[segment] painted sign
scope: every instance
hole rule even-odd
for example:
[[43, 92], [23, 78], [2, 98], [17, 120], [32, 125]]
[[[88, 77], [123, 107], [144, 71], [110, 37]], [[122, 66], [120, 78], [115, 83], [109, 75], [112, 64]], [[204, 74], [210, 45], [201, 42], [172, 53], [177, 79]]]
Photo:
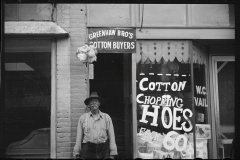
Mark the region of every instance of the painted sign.
[[194, 106], [195, 110], [196, 120], [195, 122], [201, 124], [207, 124], [208, 110], [207, 112], [208, 102], [207, 95], [208, 95], [207, 91], [206, 78], [206, 74], [205, 69], [206, 71], [206, 66], [203, 64], [193, 64], [194, 82]]
[[136, 29], [128, 28], [88, 28], [88, 42], [93, 42], [94, 45], [97, 49], [98, 53], [132, 53], [136, 52]]
[[138, 146], [138, 157], [144, 159], [163, 159], [167, 158], [176, 159], [188, 158], [193, 159], [193, 134], [191, 133], [187, 134], [187, 133], [181, 134], [177, 133], [179, 132], [171, 131], [166, 134], [162, 134], [154, 131], [149, 131], [151, 130], [142, 127], [140, 131], [137, 136]]
[[[136, 97], [137, 119], [137, 151], [138, 158], [147, 159], [163, 159], [167, 158], [176, 159], [194, 159], [194, 146], [193, 133], [196, 132], [196, 157], [206, 159], [208, 154], [207, 151], [207, 139], [211, 138], [210, 125], [206, 125], [207, 109], [208, 105], [206, 97], [208, 93], [207, 93], [205, 77], [205, 65], [195, 64], [193, 65], [194, 73], [194, 83], [192, 81], [191, 64], [180, 61], [177, 58], [169, 59], [164, 58], [164, 50], [169, 50], [175, 47], [170, 46], [165, 49], [163, 47], [165, 42], [159, 41], [151, 48], [147, 40], [146, 44], [143, 40], [137, 48], [141, 48], [137, 54], [141, 55], [140, 59], [136, 64]], [[195, 125], [192, 118], [197, 118], [196, 122], [206, 124]], [[149, 46], [145, 50], [140, 47], [142, 46]], [[144, 54], [149, 52], [149, 58]], [[191, 97], [194, 91], [194, 99]], [[192, 84], [193, 83], [195, 88], [191, 88]], [[167, 55], [170, 55], [170, 51], [168, 51]], [[161, 54], [162, 56], [156, 57]]]
[[[190, 69], [190, 65], [176, 61], [167, 62], [162, 59], [159, 63], [155, 63], [147, 66], [146, 64], [139, 63], [137, 67], [137, 79], [136, 83], [137, 89], [136, 99], [137, 105], [137, 119], [138, 123], [137, 140], [138, 144], [137, 149], [138, 157], [144, 159], [163, 159], [167, 158], [176, 159], [187, 158], [193, 159], [193, 125], [191, 121], [193, 113], [189, 105], [188, 98], [191, 93]], [[183, 71], [179, 70], [183, 68]]]
[[206, 89], [206, 87], [204, 86], [200, 86], [196, 85], [195, 88], [195, 93], [196, 97], [195, 95], [194, 98], [195, 106], [200, 107], [208, 107], [206, 95], [207, 94]]

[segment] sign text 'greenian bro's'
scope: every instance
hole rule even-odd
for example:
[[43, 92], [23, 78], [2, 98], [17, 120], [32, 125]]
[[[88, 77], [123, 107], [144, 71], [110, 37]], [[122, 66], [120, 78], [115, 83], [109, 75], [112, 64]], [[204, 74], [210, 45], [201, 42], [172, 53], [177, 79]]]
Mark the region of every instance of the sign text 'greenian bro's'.
[[94, 45], [97, 49], [98, 53], [132, 53], [136, 52], [136, 29], [129, 28], [89, 28], [88, 31], [88, 42], [93, 42]]

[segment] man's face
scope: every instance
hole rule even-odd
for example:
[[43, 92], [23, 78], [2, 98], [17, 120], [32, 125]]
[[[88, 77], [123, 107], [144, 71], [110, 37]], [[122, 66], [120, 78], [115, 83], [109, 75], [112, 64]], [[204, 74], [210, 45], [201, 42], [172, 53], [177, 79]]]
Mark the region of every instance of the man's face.
[[91, 101], [90, 99], [89, 105], [91, 110], [98, 110], [101, 103], [100, 102], [98, 99], [92, 99]]

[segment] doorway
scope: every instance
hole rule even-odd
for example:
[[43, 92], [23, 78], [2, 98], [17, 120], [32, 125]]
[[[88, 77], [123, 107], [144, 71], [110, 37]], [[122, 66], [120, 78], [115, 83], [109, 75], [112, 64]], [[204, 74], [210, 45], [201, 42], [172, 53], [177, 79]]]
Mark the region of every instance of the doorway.
[[217, 158], [222, 159], [229, 157], [231, 157], [232, 143], [234, 137], [235, 131], [234, 114], [235, 116], [235, 98], [234, 100], [235, 94], [235, 60], [234, 56], [213, 56], [212, 59], [214, 92], [214, 97], [216, 120], [216, 132], [218, 139], [218, 147], [217, 154], [218, 152]]
[[132, 144], [131, 140], [132, 134], [132, 120], [131, 116], [132, 110], [131, 106], [132, 106], [130, 97], [131, 95], [131, 62], [132, 64], [131, 58], [131, 54], [115, 53], [99, 53], [97, 56], [97, 61], [93, 63], [94, 67], [94, 73], [93, 79], [90, 79], [90, 93], [96, 91], [100, 97], [102, 97], [105, 101], [103, 105], [100, 108], [101, 111], [109, 114], [112, 119], [114, 128], [116, 143], [118, 151], [118, 155], [114, 158], [132, 158]]

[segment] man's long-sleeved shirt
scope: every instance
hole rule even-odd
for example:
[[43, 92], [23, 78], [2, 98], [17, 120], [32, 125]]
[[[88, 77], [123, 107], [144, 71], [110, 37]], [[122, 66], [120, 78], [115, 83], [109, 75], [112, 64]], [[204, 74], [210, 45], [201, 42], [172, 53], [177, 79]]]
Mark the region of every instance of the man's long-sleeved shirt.
[[73, 154], [75, 156], [80, 153], [81, 147], [81, 143], [85, 143], [89, 142], [98, 144], [99, 143], [105, 143], [108, 138], [109, 140], [110, 155], [117, 155], [117, 147], [115, 141], [115, 137], [114, 130], [111, 118], [108, 114], [99, 111], [99, 113], [98, 117], [94, 118], [91, 112], [86, 113], [82, 115], [79, 119], [78, 123], [77, 132], [76, 143], [74, 147]]

